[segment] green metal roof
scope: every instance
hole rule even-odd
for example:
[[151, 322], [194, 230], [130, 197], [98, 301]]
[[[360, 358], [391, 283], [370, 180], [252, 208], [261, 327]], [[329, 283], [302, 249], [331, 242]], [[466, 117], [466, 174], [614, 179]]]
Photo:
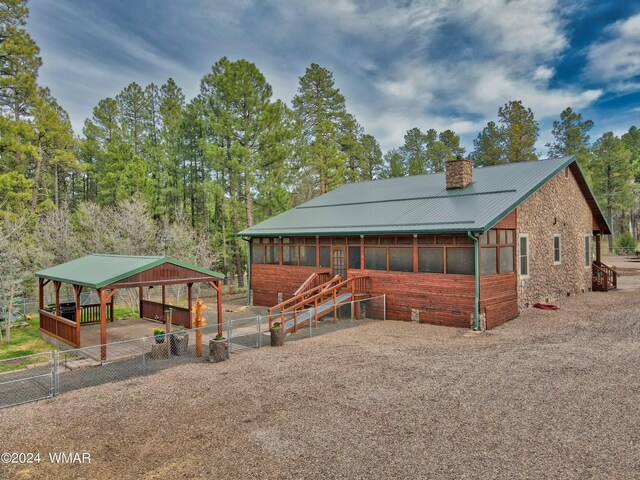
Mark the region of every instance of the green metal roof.
[[609, 228], [573, 155], [536, 161], [515, 163], [473, 169], [473, 183], [464, 189], [446, 190], [445, 173], [404, 177], [348, 184], [240, 232], [238, 235], [247, 237], [266, 236], [305, 235], [384, 234], [408, 233], [485, 232], [566, 167], [571, 165], [601, 229], [606, 233]]
[[222, 274], [168, 257], [152, 256], [135, 256], [100, 254], [92, 254], [36, 272], [36, 277], [99, 289], [135, 274], [165, 263], [169, 263], [199, 272], [205, 275], [220, 278], [225, 278]]

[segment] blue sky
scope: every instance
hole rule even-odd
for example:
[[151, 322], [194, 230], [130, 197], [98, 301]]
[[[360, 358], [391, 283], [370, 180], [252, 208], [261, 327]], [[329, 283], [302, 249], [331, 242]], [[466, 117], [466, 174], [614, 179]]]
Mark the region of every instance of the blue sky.
[[200, 0], [31, 0], [28, 29], [39, 45], [44, 64], [40, 72], [40, 83], [46, 85], [69, 113], [77, 133], [100, 99], [115, 95], [130, 82], [162, 84], [172, 76], [190, 99], [198, 93], [200, 80], [220, 57], [243, 58], [256, 63], [273, 87], [274, 97], [290, 102], [306, 67], [313, 61], [329, 69], [346, 98], [348, 111], [354, 113], [367, 132], [375, 135], [384, 150], [402, 145], [405, 130], [414, 127], [442, 130], [449, 128], [460, 134], [469, 152], [473, 140], [488, 120], [496, 119], [498, 107], [516, 98], [532, 109], [542, 128], [538, 151], [545, 155], [552, 123], [568, 105], [595, 121], [592, 139], [609, 130], [621, 135], [632, 125], [640, 126], [640, 2], [629, 0], [522, 0], [412, 1], [300, 0], [282, 1], [236, 0], [227, 2]]

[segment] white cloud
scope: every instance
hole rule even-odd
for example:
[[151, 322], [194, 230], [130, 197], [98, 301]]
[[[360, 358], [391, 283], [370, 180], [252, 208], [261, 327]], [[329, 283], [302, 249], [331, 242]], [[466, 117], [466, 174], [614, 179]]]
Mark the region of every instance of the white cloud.
[[[469, 136], [480, 130], [489, 119], [495, 119], [498, 107], [515, 98], [534, 110], [537, 119], [558, 115], [564, 107], [585, 108], [603, 93], [578, 86], [550, 87], [557, 61], [569, 45], [565, 26], [567, 6], [559, 0], [430, 0], [406, 2], [339, 0], [292, 0], [288, 2], [243, 0], [213, 7], [209, 0], [201, 0], [135, 8], [139, 18], [100, 17], [97, 0], [70, 5], [49, 0], [32, 4], [33, 13], [49, 11], [52, 20], [39, 13], [39, 31], [45, 39], [56, 39], [51, 43], [43, 42], [43, 83], [49, 85], [64, 106], [70, 110], [77, 131], [100, 98], [114, 94], [131, 81], [160, 83], [172, 75], [189, 97], [197, 93], [200, 79], [223, 54], [233, 59], [246, 58], [257, 65], [273, 87], [275, 96], [289, 102], [298, 88], [298, 78], [312, 61], [332, 70], [337, 85], [345, 95], [349, 109], [369, 133], [375, 134], [384, 149], [402, 145], [404, 133], [411, 127], [449, 129]], [[76, 39], [87, 39], [77, 49], [60, 40], [66, 25], [74, 25], [65, 34]], [[620, 31], [633, 35], [624, 25]]]
[[589, 62], [586, 71], [588, 77], [594, 80], [612, 83], [613, 90], [622, 91], [632, 91], [640, 89], [640, 13], [622, 21], [618, 21], [607, 28], [610, 39], [595, 43], [589, 48], [587, 57]]

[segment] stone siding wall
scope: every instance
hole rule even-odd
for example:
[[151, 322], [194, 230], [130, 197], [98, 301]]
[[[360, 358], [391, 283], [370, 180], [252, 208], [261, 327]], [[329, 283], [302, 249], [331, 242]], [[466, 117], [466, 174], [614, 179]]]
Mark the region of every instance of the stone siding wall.
[[[557, 302], [559, 297], [591, 290], [591, 269], [585, 266], [585, 256], [584, 235], [592, 235], [593, 215], [571, 170], [567, 169], [561, 172], [519, 206], [517, 213], [517, 234], [529, 234], [529, 278], [522, 278], [520, 270], [520, 242], [517, 243], [518, 303], [520, 308], [527, 308], [538, 302]], [[554, 264], [553, 239], [555, 234], [561, 234], [561, 262], [558, 266]], [[595, 243], [591, 241], [591, 254], [595, 252]]]

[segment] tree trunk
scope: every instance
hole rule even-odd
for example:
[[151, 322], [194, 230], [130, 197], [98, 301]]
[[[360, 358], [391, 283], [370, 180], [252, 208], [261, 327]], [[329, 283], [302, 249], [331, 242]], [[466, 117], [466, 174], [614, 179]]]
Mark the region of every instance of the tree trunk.
[[245, 201], [247, 221], [247, 226], [249, 227], [253, 226], [252, 201], [250, 179], [250, 173], [245, 170]]
[[59, 199], [59, 193], [58, 164], [54, 164], [54, 196], [56, 209], [59, 209], [60, 202]]
[[5, 320], [6, 332], [5, 340], [7, 344], [11, 342], [11, 325], [13, 318], [13, 306], [15, 290], [15, 286], [12, 284], [9, 288], [9, 299], [5, 316]]
[[40, 182], [42, 161], [43, 155], [43, 151], [41, 142], [39, 139], [38, 144], [38, 154], [36, 158], [36, 166], [34, 174], [34, 183], [31, 204], [31, 208], [34, 212], [36, 210], [38, 199], [39, 186]]

